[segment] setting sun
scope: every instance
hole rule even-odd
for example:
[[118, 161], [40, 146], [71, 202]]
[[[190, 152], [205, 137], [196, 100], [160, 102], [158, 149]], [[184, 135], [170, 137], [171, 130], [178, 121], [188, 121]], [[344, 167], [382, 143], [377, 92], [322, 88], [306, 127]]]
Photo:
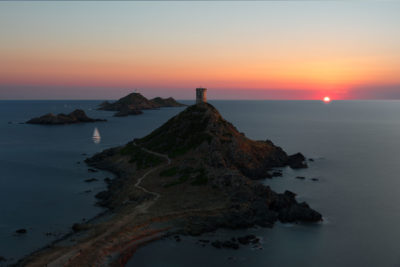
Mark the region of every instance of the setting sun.
[[330, 97], [327, 96], [323, 98], [323, 100], [325, 103], [329, 103], [331, 101]]

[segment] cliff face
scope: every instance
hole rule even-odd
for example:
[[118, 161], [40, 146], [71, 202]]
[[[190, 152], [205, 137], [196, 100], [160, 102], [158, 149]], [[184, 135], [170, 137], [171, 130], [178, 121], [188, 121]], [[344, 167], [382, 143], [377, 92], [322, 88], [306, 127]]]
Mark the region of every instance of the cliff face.
[[254, 141], [246, 137], [235, 128], [231, 123], [227, 122], [213, 106], [207, 103], [202, 103], [189, 107], [178, 115], [174, 117], [162, 126], [154, 131], [149, 135], [143, 138], [134, 140], [136, 143], [154, 151], [167, 154], [171, 157], [179, 157], [190, 151], [203, 155], [207, 155], [207, 160], [208, 164], [215, 167], [231, 168], [237, 169], [246, 176], [253, 178], [262, 178], [269, 177], [269, 170], [274, 167], [282, 167], [288, 165], [295, 167], [305, 167], [304, 158], [300, 153], [293, 156], [288, 156], [280, 147], [276, 146], [270, 141]]
[[31, 124], [44, 124], [49, 125], [68, 124], [81, 123], [92, 122], [105, 121], [107, 120], [99, 119], [93, 119], [88, 117], [83, 110], [78, 109], [68, 114], [62, 114], [55, 115], [51, 113], [44, 115], [40, 117], [34, 118], [26, 122], [26, 123]]

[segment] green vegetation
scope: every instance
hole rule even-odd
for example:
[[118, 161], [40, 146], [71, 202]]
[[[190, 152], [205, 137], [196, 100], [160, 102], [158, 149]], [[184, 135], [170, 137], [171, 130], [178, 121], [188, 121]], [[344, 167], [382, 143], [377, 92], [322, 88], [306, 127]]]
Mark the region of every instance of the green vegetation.
[[185, 175], [178, 178], [178, 179], [169, 183], [164, 185], [165, 189], [166, 188], [176, 185], [181, 184], [185, 182], [189, 179], [189, 176], [187, 175]]
[[159, 175], [162, 176], [175, 176], [178, 172], [178, 168], [176, 167], [171, 167], [171, 168], [163, 170], [164, 171], [161, 171]]
[[225, 137], [232, 137], [233, 136], [232, 133], [228, 132], [224, 132], [223, 135]]
[[207, 112], [215, 108], [210, 107], [206, 108], [195, 105], [188, 108], [177, 116], [173, 118], [147, 136], [143, 138], [136, 140], [136, 142], [151, 150], [162, 153], [166, 153], [172, 158], [185, 154], [189, 151], [197, 147], [206, 141], [210, 143], [212, 139], [212, 135], [207, 130], [211, 116], [204, 114]]
[[163, 158], [145, 151], [141, 148], [137, 146], [136, 147], [133, 143], [129, 143], [119, 152], [123, 155], [130, 156], [130, 163], [136, 163], [137, 168], [138, 170], [156, 166], [162, 163], [164, 160]]
[[[172, 186], [181, 184], [189, 180], [189, 178], [194, 176], [194, 177], [193, 181], [189, 184], [196, 186], [206, 185], [208, 183], [208, 179], [205, 168], [200, 168], [196, 169], [191, 167], [188, 167], [182, 170], [178, 170], [178, 168], [177, 167], [173, 167], [165, 170], [160, 173], [160, 177], [161, 176], [168, 176], [180, 175], [177, 179], [171, 182], [164, 185], [165, 188], [170, 187]], [[164, 174], [162, 175], [161, 174], [162, 172]]]
[[205, 185], [208, 183], [208, 178], [206, 174], [206, 170], [203, 168], [201, 168], [197, 170], [198, 173], [195, 178], [194, 181], [191, 182], [191, 186], [192, 185], [198, 186]]

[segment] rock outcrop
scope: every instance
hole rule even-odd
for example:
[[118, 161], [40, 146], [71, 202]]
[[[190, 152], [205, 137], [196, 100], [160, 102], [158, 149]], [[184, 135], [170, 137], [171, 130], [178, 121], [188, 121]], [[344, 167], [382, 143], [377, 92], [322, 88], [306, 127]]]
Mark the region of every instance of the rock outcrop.
[[[145, 137], [133, 141], [125, 145], [108, 149], [85, 160], [91, 167], [106, 170], [114, 173], [117, 177], [107, 180], [107, 190], [96, 194], [99, 204], [108, 208], [107, 214], [97, 220], [75, 224], [71, 229], [75, 232], [56, 244], [35, 253], [19, 262], [19, 266], [42, 266], [52, 262], [67, 262], [71, 266], [91, 266], [95, 260], [96, 265], [113, 266], [124, 265], [138, 246], [165, 236], [175, 236], [175, 241], [180, 242], [180, 234], [198, 235], [221, 228], [237, 229], [255, 226], [272, 227], [276, 221], [287, 222], [317, 222], [322, 220], [321, 214], [311, 208], [306, 202], [299, 203], [292, 192], [277, 193], [257, 179], [269, 176], [275, 167], [291, 166], [292, 168], [305, 167], [304, 158], [300, 153], [290, 156], [270, 141], [254, 141], [247, 138], [221, 116], [213, 106], [203, 103], [188, 108]], [[240, 238], [221, 241], [204, 241], [218, 248], [235, 249], [244, 244], [252, 243], [257, 247], [258, 238], [250, 235]], [[75, 242], [62, 242], [73, 238]]]
[[68, 114], [63, 114], [61, 113], [57, 115], [51, 113], [44, 115], [43, 116], [34, 118], [26, 122], [26, 123], [31, 124], [41, 124], [50, 125], [71, 124], [79, 123], [96, 122], [102, 122], [107, 120], [101, 119], [93, 119], [88, 117], [83, 110], [79, 109], [77, 109], [72, 112]]
[[[304, 156], [299, 153], [292, 156], [287, 155], [280, 147], [276, 146], [270, 141], [254, 141], [246, 137], [241, 133], [230, 123], [226, 121], [212, 105], [205, 103], [201, 103], [188, 108], [145, 137], [135, 140], [127, 145], [106, 150], [85, 161], [90, 165], [111, 171], [121, 175], [110, 182], [108, 191], [101, 192], [97, 196], [100, 200], [100, 204], [113, 209], [117, 208], [121, 205], [118, 201], [125, 194], [131, 194], [124, 189], [131, 186], [131, 178], [123, 178], [127, 168], [136, 167], [139, 171], [148, 168], [159, 166], [164, 161], [145, 151], [168, 155], [175, 164], [159, 173], [159, 177], [149, 182], [154, 186], [164, 188], [166, 194], [171, 190], [177, 194], [186, 190], [193, 190], [193, 186], [203, 186], [220, 191], [219, 195], [224, 197], [225, 208], [216, 215], [193, 217], [185, 223], [183, 232], [188, 234], [195, 235], [222, 227], [236, 229], [255, 225], [266, 226], [272, 226], [275, 221], [290, 222], [302, 221], [313, 222], [322, 220], [322, 215], [310, 208], [306, 203], [298, 203], [295, 198], [295, 194], [288, 191], [282, 194], [277, 193], [254, 179], [270, 177], [271, 168], [289, 166], [294, 168], [305, 167]], [[129, 163], [124, 168], [121, 164], [127, 156]], [[168, 197], [164, 195], [163, 201], [168, 203]], [[149, 200], [142, 196], [140, 201]], [[199, 199], [209, 197], [205, 195]], [[211, 208], [198, 206], [197, 208]]]
[[139, 93], [132, 93], [122, 98], [121, 98], [115, 102], [114, 103], [104, 102], [100, 105], [99, 110], [115, 111], [119, 111], [122, 109], [135, 109], [139, 110], [146, 109], [152, 109], [160, 107], [146, 98]]
[[144, 113], [141, 110], [133, 108], [131, 108], [127, 106], [123, 107], [122, 107], [118, 112], [113, 115], [116, 117], [123, 117], [131, 115], [139, 115]]
[[17, 234], [26, 234], [27, 232], [28, 231], [24, 228], [22, 228], [15, 231]]
[[180, 107], [185, 106], [185, 105], [178, 102], [173, 98], [172, 97], [166, 98], [157, 97], [150, 100], [150, 101], [158, 105], [160, 106], [158, 107]]
[[156, 97], [156, 98], [150, 100], [145, 97], [139, 93], [132, 93], [120, 99], [113, 103], [106, 101], [100, 104], [99, 110], [114, 111], [118, 112], [113, 116], [123, 117], [121, 116], [136, 115], [142, 114], [141, 110], [161, 108], [162, 107], [180, 107], [185, 105], [178, 102], [171, 97], [167, 98]]
[[218, 168], [237, 169], [244, 175], [251, 178], [263, 178], [271, 176], [270, 172], [273, 167], [283, 167], [287, 165], [293, 168], [306, 168], [305, 157], [300, 153], [289, 156], [279, 147], [274, 145], [270, 140], [262, 141], [254, 141], [248, 138], [241, 133], [230, 123], [225, 120], [213, 106], [207, 103], [204, 103], [191, 106], [154, 131], [149, 135], [143, 138], [134, 140], [136, 143], [145, 147], [148, 149], [167, 154], [171, 157], [176, 157], [184, 154], [193, 149], [198, 154], [203, 154], [207, 155], [207, 164]]

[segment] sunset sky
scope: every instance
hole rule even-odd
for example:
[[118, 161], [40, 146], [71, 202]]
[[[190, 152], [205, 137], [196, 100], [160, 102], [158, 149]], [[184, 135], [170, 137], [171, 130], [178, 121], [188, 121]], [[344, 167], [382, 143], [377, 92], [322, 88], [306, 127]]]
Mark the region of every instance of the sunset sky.
[[216, 99], [322, 99], [325, 95], [335, 99], [400, 99], [400, 1], [309, 1], [250, 1], [192, 2], [188, 1], [136, 2], [0, 2], [0, 99], [116, 99], [136, 88], [147, 97], [159, 96], [172, 96], [179, 99], [189, 99], [194, 97], [194, 88], [201, 86], [209, 88], [209, 97]]

